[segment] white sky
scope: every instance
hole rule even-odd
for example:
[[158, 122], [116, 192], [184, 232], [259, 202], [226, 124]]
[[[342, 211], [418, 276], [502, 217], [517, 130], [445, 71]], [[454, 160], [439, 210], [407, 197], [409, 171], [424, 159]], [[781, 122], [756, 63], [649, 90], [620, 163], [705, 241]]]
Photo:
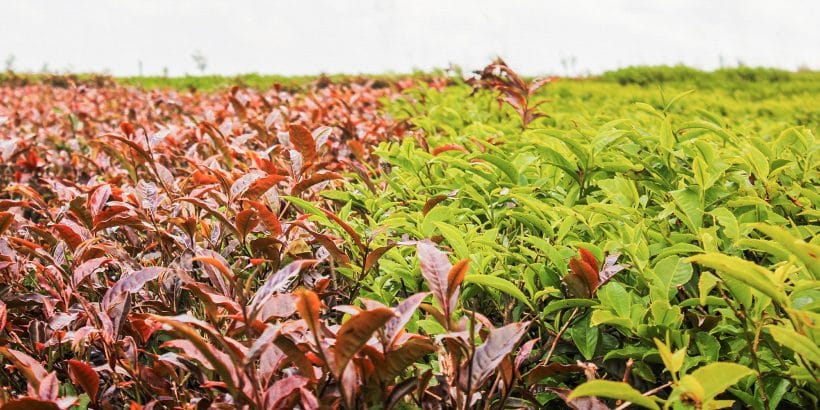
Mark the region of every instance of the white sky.
[[191, 55], [197, 49], [208, 59], [206, 74], [232, 74], [253, 72], [287, 74], [403, 72], [457, 64], [467, 69], [478, 69], [500, 54], [516, 70], [528, 74], [565, 73], [561, 60], [575, 56], [576, 64], [570, 73], [595, 72], [635, 64], [685, 64], [708, 69], [719, 68], [722, 55], [725, 65], [748, 64], [794, 69], [803, 65], [820, 70], [820, 0], [598, 0], [553, 1], [541, 0], [311, 0], [231, 1], [209, 0], [0, 0], [0, 62], [14, 54], [16, 70], [39, 71], [45, 63], [53, 71], [109, 72], [116, 75], [138, 75], [141, 60], [144, 74], [160, 74], [165, 66], [171, 75], [198, 72]]

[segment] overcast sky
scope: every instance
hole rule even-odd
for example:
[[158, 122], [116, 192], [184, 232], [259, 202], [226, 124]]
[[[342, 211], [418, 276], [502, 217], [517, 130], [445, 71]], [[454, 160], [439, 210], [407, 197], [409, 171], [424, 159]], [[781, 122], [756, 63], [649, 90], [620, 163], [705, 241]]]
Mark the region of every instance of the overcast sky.
[[803, 65], [820, 70], [820, 0], [684, 0], [654, 1], [632, 0], [567, 1], [529, 0], [291, 0], [287, 1], [153, 0], [0, 0], [0, 61], [13, 54], [16, 70], [40, 71], [46, 63], [51, 71], [109, 72], [116, 75], [139, 74], [141, 61], [143, 74], [161, 74], [166, 66], [171, 76], [199, 72], [191, 56], [197, 49], [206, 57], [208, 74], [266, 73], [289, 74], [402, 72], [457, 64], [467, 69], [481, 68], [495, 55], [503, 56], [512, 67], [527, 74], [565, 73], [563, 59], [571, 73], [596, 72], [628, 65], [681, 63], [707, 69], [739, 63], [795, 69]]

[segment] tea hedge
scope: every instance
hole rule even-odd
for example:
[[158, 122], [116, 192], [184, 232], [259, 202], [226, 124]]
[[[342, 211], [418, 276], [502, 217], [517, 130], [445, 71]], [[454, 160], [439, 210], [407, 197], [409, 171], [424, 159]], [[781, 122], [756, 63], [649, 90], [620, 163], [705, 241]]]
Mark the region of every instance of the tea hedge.
[[498, 60], [469, 79], [426, 77], [341, 81], [328, 78], [298, 86], [259, 90], [240, 86], [212, 91], [137, 88], [112, 82], [68, 82], [66, 87], [29, 81], [0, 86], [0, 365], [0, 408], [554, 408], [720, 408], [734, 405], [759, 409], [818, 406], [818, 342], [818, 166], [819, 82], [805, 75], [737, 77], [707, 84], [684, 79], [652, 87], [610, 80], [525, 79]]

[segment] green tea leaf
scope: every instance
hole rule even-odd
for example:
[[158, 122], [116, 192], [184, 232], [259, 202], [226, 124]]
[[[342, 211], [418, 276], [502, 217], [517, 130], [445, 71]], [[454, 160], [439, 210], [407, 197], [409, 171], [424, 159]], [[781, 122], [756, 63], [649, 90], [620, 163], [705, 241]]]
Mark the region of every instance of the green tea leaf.
[[683, 377], [681, 383], [685, 385], [690, 378], [695, 380], [703, 388], [702, 392], [702, 396], [698, 397], [702, 402], [708, 402], [724, 391], [738, 382], [745, 377], [754, 374], [752, 370], [741, 364], [721, 362], [719, 363], [711, 363], [697, 369], [690, 374]]
[[465, 276], [463, 283], [472, 283], [490, 287], [505, 293], [515, 298], [525, 304], [530, 308], [534, 308], [529, 300], [521, 290], [511, 282], [500, 277], [490, 275], [476, 274]]
[[796, 238], [784, 229], [776, 226], [758, 223], [753, 225], [754, 228], [764, 233], [773, 239], [803, 262], [815, 280], [820, 279], [820, 246], [807, 243], [801, 239]]
[[715, 253], [708, 253], [689, 257], [687, 260], [716, 270], [720, 276], [724, 275], [743, 283], [781, 303], [786, 299], [782, 289], [782, 285], [774, 282], [774, 276], [771, 271], [751, 262], [732, 256]]
[[791, 329], [781, 326], [776, 326], [770, 325], [765, 327], [776, 341], [780, 344], [788, 348], [816, 365], [820, 365], [820, 350], [817, 343], [806, 336], [800, 334]]
[[650, 397], [644, 396], [627, 383], [604, 380], [591, 380], [575, 388], [568, 398], [570, 400], [581, 397], [595, 396], [618, 400], [627, 401], [645, 408], [656, 410], [660, 410], [658, 404]]

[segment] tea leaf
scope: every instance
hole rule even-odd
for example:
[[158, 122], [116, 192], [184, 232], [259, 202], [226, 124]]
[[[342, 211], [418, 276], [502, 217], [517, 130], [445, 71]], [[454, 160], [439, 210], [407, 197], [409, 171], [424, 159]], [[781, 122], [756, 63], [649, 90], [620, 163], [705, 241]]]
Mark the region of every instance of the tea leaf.
[[529, 300], [520, 289], [511, 282], [498, 276], [476, 274], [464, 276], [464, 283], [472, 283], [490, 287], [500, 291], [509, 295], [520, 301], [533, 309], [533, 306]]
[[341, 375], [350, 360], [372, 336], [375, 331], [385, 325], [395, 315], [389, 308], [377, 308], [360, 312], [342, 324], [336, 335], [335, 354], [335, 370], [337, 375]]
[[567, 399], [572, 400], [578, 398], [592, 396], [601, 397], [631, 402], [632, 403], [648, 409], [660, 410], [660, 408], [652, 398], [645, 396], [626, 383], [603, 380], [591, 380], [575, 388]]
[[736, 257], [714, 253], [691, 256], [686, 261], [700, 264], [716, 270], [720, 276], [725, 275], [730, 278], [741, 282], [770, 297], [774, 300], [782, 303], [785, 298], [782, 289], [782, 285], [774, 282], [773, 273], [768, 270], [748, 261], [740, 259]]

